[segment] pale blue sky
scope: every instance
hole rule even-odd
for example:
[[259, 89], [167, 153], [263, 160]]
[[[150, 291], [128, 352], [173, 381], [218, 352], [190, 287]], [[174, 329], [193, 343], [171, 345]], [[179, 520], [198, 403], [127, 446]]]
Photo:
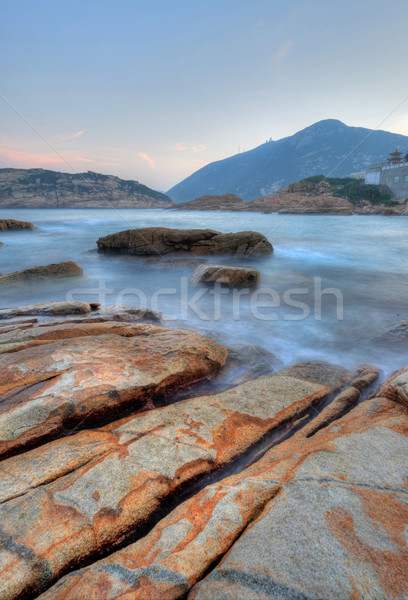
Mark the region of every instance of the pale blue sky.
[[[269, 137], [276, 139], [290, 135], [320, 119], [337, 118], [350, 125], [376, 128], [408, 94], [407, 65], [408, 0], [342, 0], [159, 0], [0, 0], [0, 94], [77, 171], [93, 170], [136, 179], [156, 189], [165, 190], [205, 164], [261, 144]], [[69, 171], [68, 165], [0, 98], [0, 166], [41, 167]], [[382, 124], [381, 128], [408, 135], [408, 100]]]

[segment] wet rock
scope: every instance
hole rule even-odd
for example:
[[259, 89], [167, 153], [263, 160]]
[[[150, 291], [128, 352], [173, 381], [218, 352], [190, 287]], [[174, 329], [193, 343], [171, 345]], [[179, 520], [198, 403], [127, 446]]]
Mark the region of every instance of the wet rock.
[[259, 284], [260, 280], [260, 272], [256, 269], [252, 267], [236, 267], [220, 265], [200, 265], [194, 271], [191, 278], [191, 282], [193, 285], [217, 283], [233, 287], [253, 287]]
[[265, 349], [254, 345], [242, 344], [237, 344], [233, 346], [228, 346], [228, 356], [226, 364], [214, 380], [215, 385], [224, 385], [228, 387], [241, 384], [254, 379], [263, 375], [270, 374], [283, 367], [282, 361], [272, 353]]
[[405, 367], [396, 373], [392, 376], [386, 381], [384, 383], [380, 389], [378, 395], [384, 396], [389, 398], [406, 406], [408, 406], [408, 367]]
[[137, 335], [148, 335], [166, 331], [164, 328], [152, 326], [141, 325], [135, 325], [131, 323], [119, 323], [115, 321], [103, 320], [94, 322], [91, 319], [83, 321], [65, 321], [49, 324], [45, 324], [32, 328], [27, 332], [27, 327], [23, 327], [18, 330], [14, 329], [10, 332], [5, 332], [0, 328], [0, 354], [10, 353], [40, 345], [46, 344], [60, 340], [70, 339], [111, 334], [126, 337], [131, 337]]
[[36, 323], [37, 323], [37, 319], [33, 319], [29, 320], [18, 320], [10, 322], [0, 322], [0, 334], [4, 334], [13, 331], [18, 331], [30, 328]]
[[11, 286], [22, 285], [29, 282], [39, 283], [44, 280], [53, 279], [57, 279], [73, 277], [78, 277], [83, 275], [83, 270], [77, 264], [72, 261], [68, 261], [62, 263], [52, 264], [45, 266], [40, 266], [14, 272], [0, 277], [0, 286]]
[[39, 315], [40, 316], [58, 316], [84, 314], [89, 313], [96, 308], [95, 304], [91, 303], [76, 301], [56, 301], [54, 302], [42, 303], [15, 307], [4, 309], [0, 309], [0, 319], [8, 319], [23, 316]]
[[[3, 539], [9, 541], [2, 547], [0, 581], [3, 598], [9, 600], [29, 593], [38, 593], [51, 585], [61, 574], [107, 550], [112, 551], [119, 544], [143, 534], [145, 525], [160, 511], [169, 511], [173, 503], [179, 501], [181, 491], [205, 476], [230, 467], [238, 460], [251, 461], [249, 451], [264, 441], [266, 435], [272, 436], [269, 443], [275, 443], [308, 413], [323, 402], [333, 388], [283, 375], [272, 374], [217, 395], [186, 400], [166, 407], [129, 417], [100, 429], [82, 433], [47, 444], [42, 462], [38, 448], [3, 462], [7, 483], [2, 492], [3, 502], [0, 506]], [[246, 523], [239, 518], [240, 507], [248, 503], [247, 516], [258, 512], [251, 504], [252, 497], [259, 508], [264, 498], [257, 484], [236, 494], [237, 506], [229, 509], [236, 532]], [[91, 458], [96, 443], [101, 450], [103, 443], [112, 444], [112, 449]], [[75, 439], [81, 442], [81, 451], [73, 457], [68, 448], [76, 448]], [[167, 351], [175, 355], [175, 340], [167, 339]], [[98, 598], [113, 588], [102, 585], [98, 592]], [[212, 554], [211, 547], [204, 546], [203, 552]], [[82, 456], [89, 456], [91, 460], [85, 464]], [[157, 364], [156, 356], [152, 355], [151, 364]], [[22, 551], [16, 554], [16, 543]], [[229, 523], [224, 513], [225, 527]], [[32, 489], [35, 480], [39, 486]]]
[[[338, 600], [353, 600], [358, 597], [395, 599], [406, 595], [406, 546], [403, 535], [408, 510], [405, 483], [408, 443], [400, 427], [408, 425], [407, 412], [384, 398], [361, 403], [333, 426], [307, 440], [300, 434], [272, 448], [258, 462], [238, 473], [207, 486], [167, 515], [144, 537], [88, 567], [68, 574], [41, 596], [41, 600], [73, 600], [96, 597], [100, 600], [174, 600], [185, 597], [192, 588], [189, 599], [231, 599], [334, 598]], [[395, 462], [391, 451], [397, 448], [399, 452]], [[377, 443], [379, 431], [381, 446]]]
[[[126, 408], [139, 409], [155, 397], [186, 386], [212, 375], [225, 363], [227, 352], [223, 347], [209, 340], [188, 332], [164, 330], [153, 325], [100, 324], [71, 324], [33, 329], [1, 336], [8, 352], [0, 355], [0, 393], [2, 397], [0, 420], [0, 455], [14, 453], [47, 438], [61, 433], [67, 428], [94, 425], [102, 420], [110, 419]], [[24, 350], [12, 345], [27, 344]]]
[[367, 393], [377, 380], [380, 373], [376, 367], [370, 366], [363, 366], [358, 370], [355, 378], [350, 381], [349, 385], [342, 390], [331, 402], [302, 429], [302, 435], [309, 437], [313, 435], [318, 431], [341, 417], [350, 410], [361, 399], [362, 393]]
[[35, 229], [35, 227], [32, 223], [28, 222], [26, 222], [10, 219], [0, 219], [0, 231], [10, 230], [29, 229]]
[[150, 227], [119, 232], [101, 238], [97, 241], [98, 251], [104, 253], [119, 253], [131, 255], [152, 256], [179, 253], [185, 253], [202, 256], [220, 254], [231, 254], [238, 257], [267, 255], [273, 252], [272, 246], [265, 236], [256, 232], [221, 233], [217, 231], [206, 229], [185, 230], [156, 227]]
[[349, 382], [352, 376], [352, 372], [341, 366], [333, 365], [329, 363], [316, 361], [308, 361], [310, 362], [299, 363], [285, 369], [284, 373], [290, 376], [325, 385], [337, 386], [339, 381], [343, 384]]
[[139, 321], [151, 323], [161, 322], [163, 313], [145, 308], [137, 308], [132, 306], [122, 305], [109, 305], [107, 306], [102, 306], [95, 310], [90, 314], [80, 315], [77, 321], [80, 322], [98, 322], [111, 321], [134, 322], [139, 322]]

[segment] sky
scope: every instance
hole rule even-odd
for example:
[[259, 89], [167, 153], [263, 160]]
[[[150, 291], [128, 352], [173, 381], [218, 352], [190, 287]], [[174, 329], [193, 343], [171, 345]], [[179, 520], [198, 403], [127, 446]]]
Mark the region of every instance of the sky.
[[163, 192], [208, 163], [255, 147], [269, 139], [284, 138], [322, 119], [333, 118], [354, 126], [378, 128], [408, 135], [408, 112], [407, 45], [408, 0], [399, 0], [167, 0], [0, 0], [0, 167], [45, 168], [69, 172], [96, 171], [138, 181]]

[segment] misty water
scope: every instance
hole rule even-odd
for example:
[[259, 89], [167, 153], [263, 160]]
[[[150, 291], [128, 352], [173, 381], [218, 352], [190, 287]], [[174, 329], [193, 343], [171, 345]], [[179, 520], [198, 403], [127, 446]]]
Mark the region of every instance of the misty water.
[[[95, 209], [91, 210], [6, 209], [1, 211], [0, 217], [31, 221], [39, 228], [34, 231], [0, 232], [0, 271], [4, 274], [29, 267], [70, 260], [76, 261], [83, 269], [87, 278], [66, 280], [47, 286], [40, 284], [20, 292], [4, 293], [1, 307], [68, 298], [112, 304], [143, 305], [163, 312], [167, 325], [180, 328], [183, 324], [217, 332], [225, 344], [243, 343], [259, 346], [272, 352], [286, 364], [307, 360], [325, 360], [354, 366], [358, 363], [369, 362], [381, 366], [386, 373], [406, 364], [407, 356], [399, 349], [374, 338], [408, 317], [408, 219], [403, 217], [369, 216], [291, 215], [233, 212]], [[161, 267], [136, 257], [110, 256], [92, 252], [99, 237], [121, 230], [149, 226], [161, 226], [179, 228], [210, 228], [225, 232], [251, 230], [260, 232], [267, 236], [275, 248], [273, 255], [260, 258], [235, 259], [211, 257], [209, 263], [253, 265], [261, 271], [261, 287], [238, 297], [224, 288], [221, 294], [211, 294], [211, 288], [192, 288], [188, 282], [193, 269], [190, 265]]]

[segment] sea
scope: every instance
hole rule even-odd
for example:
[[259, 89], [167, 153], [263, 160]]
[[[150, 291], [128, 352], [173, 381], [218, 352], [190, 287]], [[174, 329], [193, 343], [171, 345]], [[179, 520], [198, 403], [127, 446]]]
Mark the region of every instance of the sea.
[[[64, 299], [146, 307], [162, 311], [167, 326], [180, 328], [187, 327], [208, 332], [227, 345], [244, 344], [268, 350], [285, 365], [312, 360], [327, 361], [354, 367], [359, 364], [369, 363], [379, 366], [385, 375], [408, 363], [407, 345], [394, 343], [385, 333], [408, 318], [408, 217], [373, 215], [294, 215], [217, 211], [194, 211], [139, 209], [1, 209], [0, 217], [29, 221], [36, 225], [36, 230], [0, 232], [0, 271], [4, 274], [35, 266], [72, 260], [83, 268], [84, 278], [66, 279], [50, 284], [39, 282], [26, 288], [2, 291], [1, 308]], [[143, 258], [101, 254], [96, 251], [97, 238], [122, 230], [143, 227], [164, 227], [185, 229], [208, 228], [223, 232], [256, 231], [265, 234], [275, 249], [271, 256], [239, 258], [209, 256], [208, 263], [238, 266], [253, 266], [261, 272], [261, 284], [255, 289], [232, 290], [223, 286], [194, 287], [189, 280], [197, 264], [186, 262], [147, 261]]]

